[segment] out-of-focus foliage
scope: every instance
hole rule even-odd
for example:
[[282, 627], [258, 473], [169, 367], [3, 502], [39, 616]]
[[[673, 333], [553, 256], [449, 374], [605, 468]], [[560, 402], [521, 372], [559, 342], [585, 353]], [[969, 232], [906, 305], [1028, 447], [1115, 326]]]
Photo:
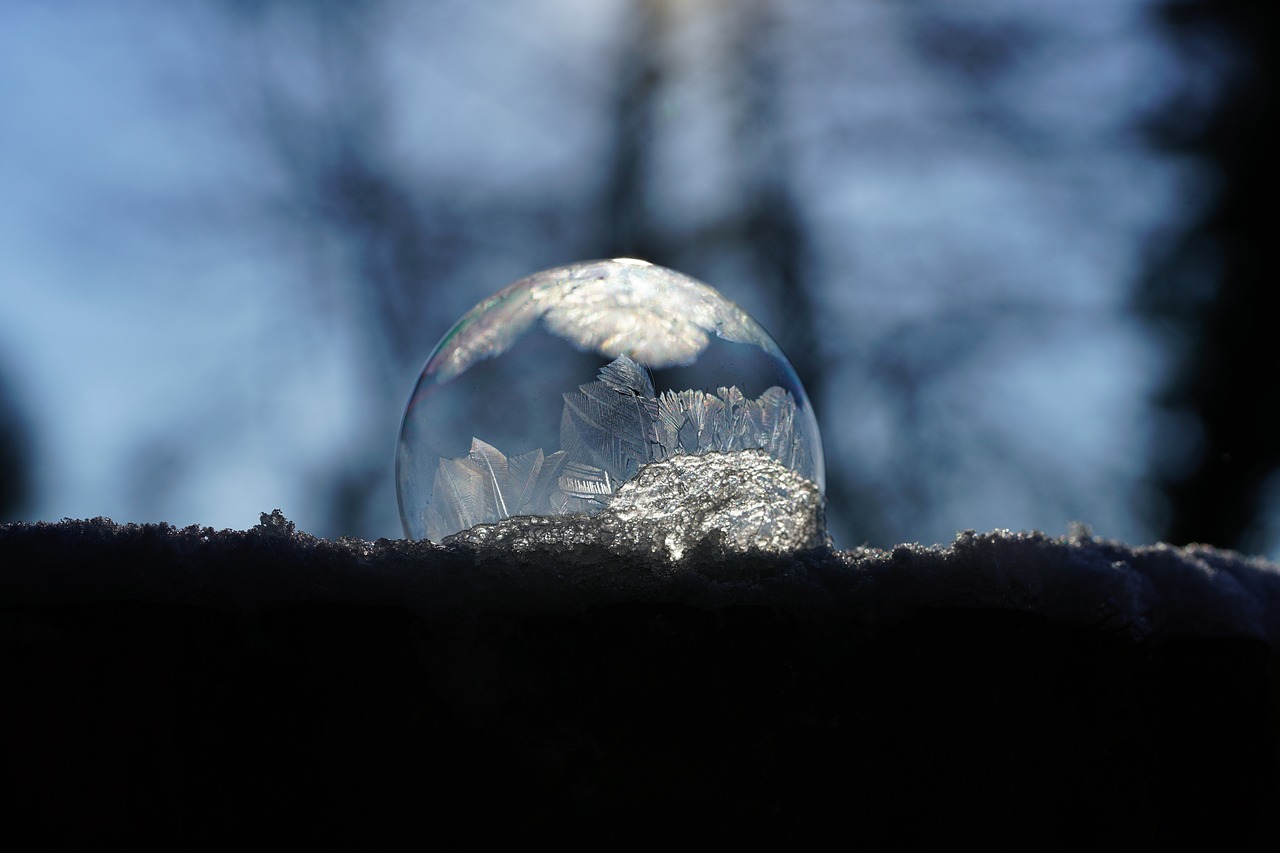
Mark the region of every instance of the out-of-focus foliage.
[[22, 94], [0, 121], [0, 178], [11, 201], [0, 214], [0, 244], [9, 265], [0, 328], [44, 397], [31, 400], [30, 420], [41, 435], [36, 516], [99, 516], [250, 526], [264, 507], [284, 506], [303, 528], [324, 535], [397, 535], [390, 458], [404, 397], [433, 343], [476, 301], [524, 273], [580, 258], [637, 255], [703, 278], [764, 322], [796, 365], [823, 424], [833, 531], [840, 545], [949, 540], [959, 528], [1063, 528], [1080, 519], [1101, 534], [1140, 540], [1160, 534], [1169, 499], [1148, 466], [1169, 421], [1150, 401], [1167, 374], [1165, 345], [1131, 310], [1151, 238], [1185, 228], [1209, 184], [1203, 167], [1151, 145], [1141, 128], [1189, 78], [1147, 0], [1046, 4], [798, 0], [536, 0], [340, 3], [133, 0], [106, 8], [86, 1], [12, 11], [0, 36], [0, 87]]

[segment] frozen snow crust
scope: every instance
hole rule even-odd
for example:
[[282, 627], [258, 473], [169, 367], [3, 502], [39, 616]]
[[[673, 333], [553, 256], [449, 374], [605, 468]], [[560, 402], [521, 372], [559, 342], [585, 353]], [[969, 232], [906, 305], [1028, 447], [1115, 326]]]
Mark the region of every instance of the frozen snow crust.
[[578, 545], [604, 544], [616, 551], [652, 554], [654, 558], [680, 560], [685, 552], [710, 538], [734, 552], [756, 549], [774, 553], [792, 552], [826, 545], [825, 501], [818, 487], [760, 450], [744, 450], [730, 453], [682, 454], [643, 466], [633, 478], [625, 482], [594, 515], [531, 516], [511, 518], [462, 531], [444, 541], [518, 550], [534, 548], [563, 550]]
[[573, 520], [572, 542], [544, 527], [472, 542], [317, 541], [274, 513], [246, 532], [113, 523], [104, 519], [0, 527], [0, 730], [8, 734], [0, 767], [0, 810], [11, 833], [56, 848], [231, 848], [248, 835], [328, 850], [529, 845], [534, 838], [573, 839], [568, 846], [667, 847], [675, 840], [718, 847], [824, 849], [835, 839], [854, 850], [951, 849], [971, 838], [985, 849], [1280, 850], [1280, 654], [1276, 654], [1280, 568], [1209, 548], [1130, 547], [1079, 535], [964, 533], [946, 547], [768, 552], [731, 550], [720, 536], [692, 544], [679, 560], [617, 540], [592, 517]]
[[[524, 527], [496, 528], [489, 541], [478, 535], [441, 545], [403, 540], [320, 540], [299, 531], [277, 511], [246, 532], [162, 524], [118, 525], [107, 519], [0, 526], [0, 598], [10, 604], [62, 603], [118, 597], [198, 603], [264, 606], [293, 601], [386, 603], [426, 612], [508, 607], [533, 612], [562, 612], [627, 601], [669, 602], [714, 608], [737, 605], [765, 605], [782, 610], [812, 608], [874, 614], [868, 625], [888, 625], [924, 608], [983, 608], [1020, 611], [1151, 642], [1178, 636], [1255, 638], [1280, 653], [1280, 565], [1207, 546], [1130, 546], [1080, 533], [1056, 538], [1037, 532], [963, 532], [948, 546], [900, 545], [891, 550], [811, 548], [788, 553], [742, 552], [712, 535], [674, 561], [657, 538], [640, 550], [592, 518], [533, 519]], [[575, 528], [567, 542], [562, 527]]]

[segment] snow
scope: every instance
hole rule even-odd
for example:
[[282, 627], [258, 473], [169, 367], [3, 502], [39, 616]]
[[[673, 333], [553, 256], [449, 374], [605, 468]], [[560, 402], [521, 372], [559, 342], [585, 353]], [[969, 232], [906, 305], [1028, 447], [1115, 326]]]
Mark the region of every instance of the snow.
[[[0, 526], [0, 654], [12, 700], [2, 705], [7, 731], [20, 732], [0, 780], [20, 796], [12, 812], [48, 837], [100, 838], [105, 825], [135, 837], [208, 839], [211, 826], [239, 838], [247, 826], [354, 839], [484, 838], [486, 826], [515, 843], [543, 829], [572, 826], [602, 838], [641, 826], [658, 839], [699, 837], [816, 846], [844, 832], [867, 847], [941, 849], [961, 837], [981, 838], [985, 848], [1086, 847], [1105, 837], [1138, 849], [1166, 849], [1202, 838], [1226, 849], [1275, 849], [1279, 565], [1207, 548], [1132, 547], [1077, 531], [1057, 540], [1038, 533], [964, 533], [946, 547], [742, 552], [713, 537], [674, 557], [612, 538], [607, 517], [543, 518], [488, 538], [431, 542], [313, 538], [276, 511], [248, 531], [115, 524], [106, 519]], [[657, 536], [679, 530], [666, 520], [648, 527]]]
[[[714, 535], [682, 552], [679, 559], [660, 548], [640, 548], [616, 537], [616, 519], [579, 517], [509, 520], [499, 535], [459, 537], [444, 545], [404, 540], [322, 540], [296, 531], [278, 512], [247, 532], [151, 525], [117, 525], [106, 519], [0, 526], [0, 597], [15, 605], [117, 598], [126, 584], [131, 596], [178, 602], [358, 602], [391, 604], [429, 613], [461, 605], [564, 613], [621, 601], [667, 602], [714, 608], [760, 604], [784, 611], [875, 614], [868, 630], [882, 630], [926, 609], [950, 608], [1021, 612], [1154, 644], [1175, 637], [1252, 638], [1280, 653], [1280, 564], [1204, 546], [1131, 546], [1078, 531], [1057, 539], [1038, 532], [963, 532], [948, 546], [899, 545], [891, 550], [810, 548], [791, 551], [744, 551]], [[564, 526], [573, 525], [577, 539], [566, 541]]]

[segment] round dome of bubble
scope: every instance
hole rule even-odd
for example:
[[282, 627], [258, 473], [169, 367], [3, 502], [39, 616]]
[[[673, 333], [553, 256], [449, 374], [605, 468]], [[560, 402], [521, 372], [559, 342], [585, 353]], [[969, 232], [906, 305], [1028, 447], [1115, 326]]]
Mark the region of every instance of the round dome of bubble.
[[408, 538], [441, 541], [447, 537], [500, 538], [509, 530], [564, 531], [567, 525], [612, 525], [611, 542], [626, 540], [618, 531], [630, 528], [635, 536], [667, 535], [669, 551], [681, 552], [670, 537], [718, 535], [729, 544], [777, 549], [813, 546], [826, 536], [821, 522], [825, 483], [821, 440], [810, 402], [789, 361], [760, 324], [710, 286], [678, 272], [640, 261], [620, 259], [579, 263], [547, 270], [521, 279], [480, 303], [455, 324], [430, 354], [407, 405], [397, 450], [396, 481], [402, 522]]

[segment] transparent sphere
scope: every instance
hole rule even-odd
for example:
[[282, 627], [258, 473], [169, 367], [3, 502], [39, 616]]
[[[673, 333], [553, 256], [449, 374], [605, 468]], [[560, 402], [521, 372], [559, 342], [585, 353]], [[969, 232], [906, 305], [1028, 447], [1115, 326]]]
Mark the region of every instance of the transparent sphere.
[[455, 324], [431, 353], [406, 407], [395, 463], [401, 520], [408, 538], [432, 540], [528, 518], [607, 516], [652, 530], [697, 516], [700, 536], [715, 527], [735, 541], [809, 542], [794, 535], [796, 507], [820, 511], [825, 485], [822, 445], [811, 404], [789, 361], [763, 328], [740, 308], [702, 282], [672, 270], [634, 259], [581, 262], [529, 275], [480, 303]]

